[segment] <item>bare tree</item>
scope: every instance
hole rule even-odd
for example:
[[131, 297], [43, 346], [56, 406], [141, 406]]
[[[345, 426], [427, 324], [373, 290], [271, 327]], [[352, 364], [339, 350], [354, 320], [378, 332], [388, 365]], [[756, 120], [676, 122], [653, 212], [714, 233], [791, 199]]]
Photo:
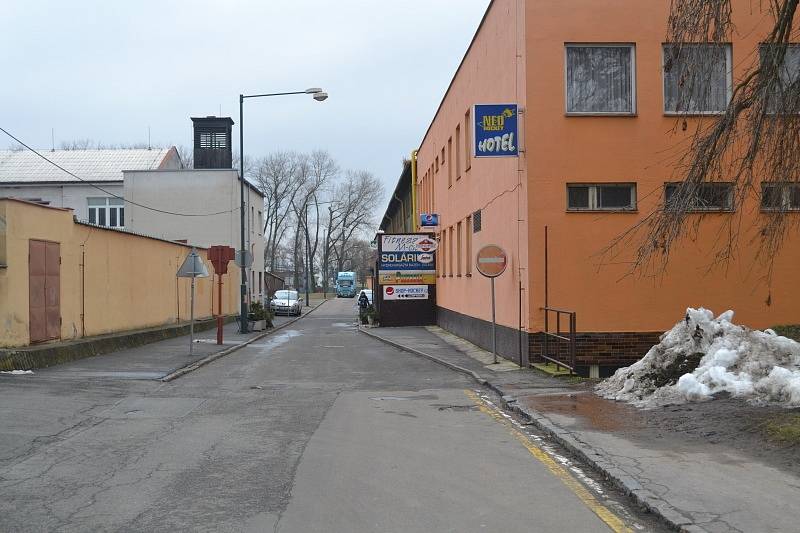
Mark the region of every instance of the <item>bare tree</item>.
[[184, 168], [189, 169], [194, 169], [194, 163], [193, 159], [194, 153], [193, 147], [188, 147], [184, 145], [177, 145], [176, 148], [177, 151]]
[[300, 186], [305, 177], [303, 173], [304, 157], [294, 152], [277, 152], [267, 156], [259, 162], [255, 170], [255, 180], [258, 187], [264, 195], [265, 206], [264, 210], [265, 262], [268, 270], [272, 271], [275, 267], [278, 247], [286, 234], [287, 228], [287, 219], [292, 211], [295, 198], [300, 191]]
[[698, 43], [724, 44], [730, 42], [733, 32], [731, 0], [671, 0], [666, 40], [671, 46], [665, 57], [665, 71], [676, 75], [681, 93], [677, 108], [679, 116], [675, 126], [685, 131], [693, 124], [688, 146], [676, 165], [675, 186], [659, 207], [611, 243], [605, 253], [615, 255], [634, 239], [637, 244], [633, 260], [634, 269], [642, 271], [665, 267], [671, 251], [681, 239], [696, 233], [704, 216], [690, 216], [706, 194], [724, 190], [708, 183], [732, 182], [729, 208], [740, 214], [727, 218], [713, 249], [715, 262], [726, 262], [734, 256], [742, 229], [741, 208], [748, 202], [765, 202], [769, 210], [756, 217], [753, 237], [759, 244], [759, 256], [769, 267], [796, 221], [785, 214], [793, 205], [792, 194], [800, 204], [800, 57], [796, 45], [789, 44], [798, 37], [793, 24], [799, 0], [773, 0], [753, 3], [752, 10], [761, 9], [771, 19], [771, 29], [761, 39], [754, 63], [734, 85], [731, 97], [721, 115], [699, 119], [688, 119], [686, 115], [692, 114], [694, 100], [705, 96], [696, 89], [706, 83], [710, 70], [696, 52]]
[[383, 193], [382, 185], [369, 171], [348, 171], [344, 179], [335, 190], [333, 204], [340, 218], [332, 247], [332, 251], [336, 259], [337, 269], [341, 271], [345, 261], [348, 257], [352, 237], [365, 229], [374, 225], [374, 210]]
[[84, 139], [80, 139], [69, 141], [62, 141], [58, 147], [62, 150], [85, 150], [93, 148], [99, 145], [90, 139], [86, 138]]

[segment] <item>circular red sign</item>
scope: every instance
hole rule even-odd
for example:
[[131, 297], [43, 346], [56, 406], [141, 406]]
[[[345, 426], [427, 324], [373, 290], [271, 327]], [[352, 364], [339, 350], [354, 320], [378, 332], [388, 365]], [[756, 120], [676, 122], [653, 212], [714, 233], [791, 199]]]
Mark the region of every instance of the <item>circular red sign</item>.
[[497, 245], [488, 245], [481, 248], [478, 252], [476, 258], [476, 268], [482, 276], [491, 277], [496, 277], [502, 274], [506, 268], [508, 260], [505, 251]]
[[394, 292], [394, 288], [390, 286], [386, 287], [386, 294], [388, 295], [392, 295]]

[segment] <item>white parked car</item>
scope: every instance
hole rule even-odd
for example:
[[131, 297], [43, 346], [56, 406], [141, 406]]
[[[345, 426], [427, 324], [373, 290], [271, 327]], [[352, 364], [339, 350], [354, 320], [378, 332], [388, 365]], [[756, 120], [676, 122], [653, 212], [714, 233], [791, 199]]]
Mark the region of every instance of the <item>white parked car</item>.
[[300, 302], [298, 292], [293, 290], [277, 290], [270, 301], [269, 307], [272, 312], [276, 314], [283, 314], [300, 316], [302, 311], [302, 303]]

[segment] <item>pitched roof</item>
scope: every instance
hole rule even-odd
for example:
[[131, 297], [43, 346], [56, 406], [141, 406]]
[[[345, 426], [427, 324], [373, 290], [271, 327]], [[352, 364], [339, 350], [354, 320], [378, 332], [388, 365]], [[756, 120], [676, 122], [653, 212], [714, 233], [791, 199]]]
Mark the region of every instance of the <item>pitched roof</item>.
[[[160, 168], [164, 164], [171, 149], [98, 149], [41, 151], [42, 155], [78, 176], [84, 181], [99, 182], [121, 182], [123, 178], [122, 170], [147, 170]], [[29, 150], [0, 150], [0, 183], [34, 183], [75, 182], [79, 181]]]

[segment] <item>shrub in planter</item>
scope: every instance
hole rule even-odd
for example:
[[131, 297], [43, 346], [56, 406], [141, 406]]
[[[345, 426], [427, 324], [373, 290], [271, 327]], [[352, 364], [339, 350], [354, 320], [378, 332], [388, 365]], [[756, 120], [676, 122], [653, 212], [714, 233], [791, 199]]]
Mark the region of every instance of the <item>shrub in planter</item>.
[[372, 325], [377, 324], [379, 320], [379, 315], [374, 305], [368, 305], [366, 312], [366, 317], [369, 324]]
[[249, 318], [261, 326], [259, 329], [264, 329], [273, 327], [272, 319], [273, 317], [272, 313], [268, 310], [264, 309], [263, 305], [259, 302], [253, 302], [250, 306]]

